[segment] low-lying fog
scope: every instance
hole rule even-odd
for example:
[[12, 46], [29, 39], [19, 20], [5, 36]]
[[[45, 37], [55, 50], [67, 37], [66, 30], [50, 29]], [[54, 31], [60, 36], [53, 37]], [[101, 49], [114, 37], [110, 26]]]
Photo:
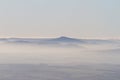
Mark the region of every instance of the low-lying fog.
[[86, 45], [88, 44], [82, 45], [84, 44], [80, 45], [83, 47], [60, 47], [48, 46], [50, 47], [45, 46], [22, 44], [8, 44], [4, 43], [0, 45], [0, 63], [3, 64], [35, 64], [39, 64], [43, 63], [48, 64], [62, 65], [67, 64], [74, 65], [78, 65], [82, 63], [82, 64], [93, 63], [103, 63], [120, 64], [120, 53], [119, 55], [120, 50], [118, 45], [108, 44], [92, 44]]
[[112, 44], [114, 43], [109, 44], [103, 43], [105, 44], [82, 44], [78, 47], [61, 47], [51, 46], [44, 46], [32, 44], [23, 44], [5, 43], [0, 43], [0, 80], [119, 80], [120, 78], [120, 45], [118, 44]]

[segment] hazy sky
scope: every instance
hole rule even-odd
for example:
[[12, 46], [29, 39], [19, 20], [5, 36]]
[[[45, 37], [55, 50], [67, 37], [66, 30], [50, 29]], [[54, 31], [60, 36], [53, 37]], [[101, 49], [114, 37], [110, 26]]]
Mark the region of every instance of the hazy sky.
[[78, 37], [78, 38], [85, 37], [120, 37], [120, 0], [0, 0], [0, 37], [55, 37], [63, 35], [65, 36]]

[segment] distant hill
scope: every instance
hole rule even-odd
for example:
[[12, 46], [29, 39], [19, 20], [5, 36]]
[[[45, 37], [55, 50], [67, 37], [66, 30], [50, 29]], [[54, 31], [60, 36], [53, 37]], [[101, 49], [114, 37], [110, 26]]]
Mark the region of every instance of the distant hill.
[[48, 45], [63, 46], [78, 46], [84, 44], [108, 44], [115, 43], [119, 44], [120, 42], [120, 40], [108, 40], [94, 39], [79, 39], [73, 38], [62, 36], [61, 37], [55, 38], [1, 38], [0, 41], [2, 43], [8, 43], [23, 44], [31, 44], [44, 45]]
[[71, 38], [62, 36], [62, 37], [50, 39], [47, 41], [58, 42], [66, 42], [69, 43], [67, 42], [72, 43], [74, 42], [75, 43], [80, 43], [85, 42], [79, 39]]

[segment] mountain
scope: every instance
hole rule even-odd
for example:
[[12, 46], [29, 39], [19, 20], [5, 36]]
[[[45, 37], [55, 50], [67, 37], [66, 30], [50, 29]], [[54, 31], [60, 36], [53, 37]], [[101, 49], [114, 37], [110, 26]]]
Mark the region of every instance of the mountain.
[[77, 42], [75, 41], [79, 42], [81, 40], [79, 39], [72, 38], [61, 36], [63, 37], [60, 37], [52, 40], [61, 41], [65, 41], [68, 42], [66, 41], [73, 42]]
[[78, 44], [85, 42], [79, 39], [72, 38], [61, 36], [63, 37], [53, 38], [1, 38], [0, 41], [2, 43], [8, 43], [21, 44], [34, 44], [48, 46], [52, 46], [50, 45], [55, 46], [78, 46]]
[[71, 38], [63, 36], [62, 37], [51, 39], [47, 41], [56, 42], [60, 42], [73, 43], [81, 43], [85, 42], [79, 39]]
[[94, 39], [79, 39], [73, 38], [62, 36], [61, 37], [55, 38], [2, 38], [0, 39], [0, 43], [7, 43], [22, 44], [31, 44], [44, 45], [49, 46], [47, 45], [52, 46], [50, 45], [59, 46], [79, 46], [85, 44], [109, 44], [113, 43], [120, 44], [120, 40], [108, 40]]
[[63, 37], [55, 38], [1, 38], [0, 41], [13, 42], [72, 42], [70, 43], [75, 42], [84, 42], [82, 40], [73, 38], [66, 37], [62, 36]]

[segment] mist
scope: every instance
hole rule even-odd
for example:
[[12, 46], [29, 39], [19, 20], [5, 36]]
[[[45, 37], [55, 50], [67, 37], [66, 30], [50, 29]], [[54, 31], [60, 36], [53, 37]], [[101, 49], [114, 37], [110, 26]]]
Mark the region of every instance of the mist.
[[85, 64], [92, 63], [104, 63], [119, 64], [119, 60], [120, 60], [118, 55], [119, 55], [120, 48], [119, 44], [112, 43], [110, 44], [103, 43], [101, 44], [79, 44], [79, 46], [78, 47], [74, 47], [71, 45], [63, 47], [63, 44], [62, 46], [60, 45], [57, 46], [57, 44], [51, 45], [46, 46], [48, 45], [29, 44], [25, 44], [11, 43], [3, 42], [5, 43], [0, 43], [1, 44], [0, 47], [0, 64], [43, 64], [49, 64], [62, 65], [66, 64], [73, 65]]
[[[46, 40], [42, 39], [46, 42], [42, 44], [40, 40], [18, 39], [4, 39], [0, 41], [0, 79], [3, 80], [17, 80], [15, 79], [22, 80], [70, 80], [118, 80], [120, 79], [119, 75], [120, 71], [120, 57], [119, 59], [120, 53], [120, 47], [119, 40], [80, 40], [80, 43], [79, 41], [75, 39], [75, 43], [73, 39], [65, 38], [58, 38], [57, 41], [54, 39]], [[70, 41], [73, 40], [72, 42]]]

